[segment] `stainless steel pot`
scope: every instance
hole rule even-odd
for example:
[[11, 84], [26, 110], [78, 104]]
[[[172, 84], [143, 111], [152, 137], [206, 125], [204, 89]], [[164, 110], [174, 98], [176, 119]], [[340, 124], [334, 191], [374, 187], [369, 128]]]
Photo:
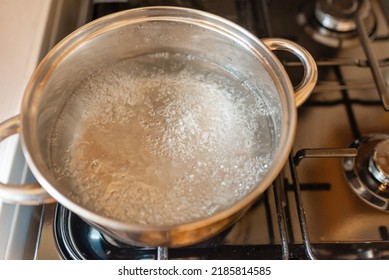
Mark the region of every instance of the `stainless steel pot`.
[[[16, 186], [5, 184], [0, 184], [0, 198], [8, 202], [24, 204], [39, 204], [57, 201], [115, 239], [130, 244], [141, 245], [178, 247], [198, 242], [216, 234], [235, 222], [272, 183], [283, 167], [293, 144], [296, 125], [296, 108], [308, 97], [316, 82], [317, 70], [313, 58], [301, 47], [292, 42], [277, 38], [269, 38], [260, 40], [239, 26], [215, 15], [196, 10], [172, 7], [147, 7], [113, 14], [90, 23], [72, 33], [51, 50], [38, 66], [26, 88], [20, 116], [13, 117], [0, 125], [0, 140], [16, 133], [20, 133], [24, 155], [28, 164], [39, 183], [22, 186]], [[54, 175], [49, 146], [55, 123], [72, 93], [90, 75], [102, 68], [132, 57], [162, 50], [173, 52], [184, 52], [222, 66], [228, 69], [243, 81], [249, 81], [254, 90], [265, 86], [268, 90], [258, 90], [272, 113], [271, 117], [274, 128], [272, 160], [264, 178], [251, 193], [227, 209], [216, 214], [190, 223], [172, 226], [152, 226], [126, 223], [104, 217], [87, 209], [70, 198], [65, 185], [59, 183]], [[271, 50], [284, 50], [292, 53], [300, 59], [304, 67], [305, 73], [303, 80], [295, 91], [282, 65]]]

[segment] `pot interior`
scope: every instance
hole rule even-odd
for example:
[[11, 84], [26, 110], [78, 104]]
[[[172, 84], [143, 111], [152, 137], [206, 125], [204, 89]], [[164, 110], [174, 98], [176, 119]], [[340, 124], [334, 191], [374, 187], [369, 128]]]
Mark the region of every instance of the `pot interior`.
[[72, 210], [81, 211], [125, 223], [153, 226], [174, 226], [202, 220], [230, 208], [254, 193], [261, 193], [270, 183], [269, 175], [279, 168], [281, 150], [290, 134], [290, 123], [286, 103], [293, 103], [287, 93], [288, 87], [268, 51], [241, 29], [232, 28], [228, 22], [199, 13], [193, 13], [173, 10], [167, 15], [161, 11], [145, 9], [134, 13], [126, 12], [104, 18], [78, 30], [63, 41], [45, 58], [35, 74], [25, 98], [23, 116], [24, 141], [39, 181], [57, 200]]

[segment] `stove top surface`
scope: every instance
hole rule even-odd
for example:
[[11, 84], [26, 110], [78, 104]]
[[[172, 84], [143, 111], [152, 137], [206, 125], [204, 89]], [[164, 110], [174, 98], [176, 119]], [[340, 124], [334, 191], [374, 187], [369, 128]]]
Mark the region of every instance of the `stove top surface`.
[[[301, 44], [315, 57], [319, 70], [319, 81], [311, 96], [298, 111], [299, 118], [294, 149], [289, 162], [274, 184], [268, 189], [247, 214], [229, 229], [214, 239], [192, 246], [174, 249], [133, 247], [109, 240], [78, 217], [61, 206], [45, 206], [39, 247], [37, 253], [37, 259], [154, 259], [167, 257], [177, 259], [302, 259], [310, 258], [327, 259], [367, 259], [388, 258], [389, 214], [366, 203], [347, 180], [344, 164], [346, 159], [353, 161], [355, 157], [355, 141], [369, 135], [389, 135], [389, 113], [384, 110], [371, 67], [372, 63], [363, 46], [357, 28], [339, 33], [322, 26], [315, 16], [316, 7], [313, 1], [217, 1], [123, 1], [111, 3], [96, 3], [93, 8], [93, 19], [120, 10], [146, 5], [175, 5], [202, 9], [225, 17], [241, 25], [259, 37], [283, 37]], [[372, 15], [363, 18], [370, 46], [374, 51], [382, 76], [388, 80], [389, 74], [385, 62], [389, 55], [389, 33], [385, 1], [369, 1]], [[299, 64], [286, 55], [278, 54], [291, 77], [293, 83], [297, 84], [301, 76]], [[352, 1], [340, 1], [346, 11]]]

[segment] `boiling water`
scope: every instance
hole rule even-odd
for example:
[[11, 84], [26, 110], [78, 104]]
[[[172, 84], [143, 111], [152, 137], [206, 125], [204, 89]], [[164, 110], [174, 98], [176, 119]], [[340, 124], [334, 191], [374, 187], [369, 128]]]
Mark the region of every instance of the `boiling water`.
[[[157, 225], [172, 225], [186, 223], [209, 216], [230, 206], [254, 189], [267, 169], [272, 157], [272, 122], [259, 90], [254, 92], [249, 86], [221, 67], [188, 55], [159, 53], [137, 57], [103, 69], [87, 79], [69, 100], [56, 124], [51, 146], [53, 165], [59, 184], [65, 184], [73, 200], [87, 208], [104, 216], [131, 223]], [[60, 134], [64, 131], [69, 131], [69, 125], [74, 133], [71, 137]]]

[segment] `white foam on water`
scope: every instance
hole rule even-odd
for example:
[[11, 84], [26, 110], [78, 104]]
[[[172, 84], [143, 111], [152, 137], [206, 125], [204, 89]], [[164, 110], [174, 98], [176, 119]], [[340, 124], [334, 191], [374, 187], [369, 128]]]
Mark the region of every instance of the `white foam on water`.
[[[64, 184], [75, 201], [87, 208], [104, 216], [131, 223], [157, 225], [173, 225], [191, 222], [211, 215], [229, 207], [245, 196], [257, 186], [270, 163], [273, 149], [271, 127], [271, 117], [261, 96], [249, 86], [221, 67], [188, 55], [159, 53], [130, 59], [104, 69], [90, 77], [83, 84], [71, 97], [56, 125], [51, 149], [57, 180]], [[73, 125], [74, 136], [62, 144], [62, 131], [69, 131], [68, 125]]]

